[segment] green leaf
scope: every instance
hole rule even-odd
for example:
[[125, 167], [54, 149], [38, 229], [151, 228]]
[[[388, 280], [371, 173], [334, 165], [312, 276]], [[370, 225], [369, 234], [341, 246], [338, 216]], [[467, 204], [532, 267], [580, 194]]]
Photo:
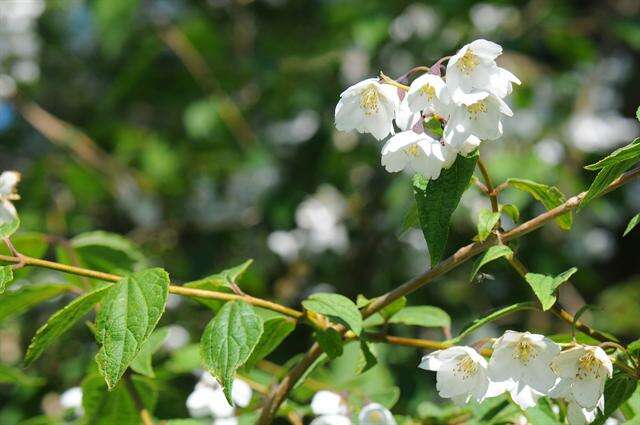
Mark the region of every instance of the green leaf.
[[122, 47], [132, 31], [134, 18], [139, 2], [138, 0], [96, 0], [93, 4], [94, 15], [99, 33], [99, 40], [105, 53], [108, 57], [112, 58], [122, 52]]
[[606, 380], [604, 391], [604, 397], [605, 401], [604, 412], [599, 413], [593, 424], [597, 425], [601, 425], [625, 402], [632, 396], [637, 387], [637, 380], [629, 376], [625, 373], [619, 370], [616, 370], [611, 379]]
[[39, 386], [44, 384], [45, 380], [41, 378], [28, 375], [18, 368], [12, 367], [7, 365], [3, 363], [0, 363], [0, 384], [14, 384], [19, 386], [28, 387]]
[[561, 423], [556, 416], [552, 409], [550, 402], [544, 398], [540, 398], [536, 406], [530, 408], [525, 410], [524, 412], [530, 423], [538, 425], [556, 425]]
[[6, 220], [8, 219], [4, 218], [0, 218], [0, 238], [6, 238], [11, 236], [20, 226], [20, 221], [18, 217], [13, 218]]
[[493, 212], [487, 209], [482, 209], [479, 214], [477, 226], [477, 240], [482, 241], [486, 240], [489, 235], [500, 219], [500, 212]]
[[231, 394], [233, 381], [235, 377], [236, 370], [246, 362], [257, 345], [263, 332], [263, 323], [251, 305], [238, 301], [226, 303], [215, 317], [206, 327], [201, 340], [201, 357], [205, 367], [220, 383], [224, 390], [225, 395], [230, 404], [232, 404]]
[[362, 329], [362, 316], [356, 305], [349, 299], [339, 294], [323, 293], [318, 293], [312, 295], [307, 299], [302, 302], [303, 307], [307, 310], [315, 312], [326, 316], [334, 322], [340, 323], [348, 327], [355, 333], [359, 335]]
[[263, 325], [264, 330], [257, 345], [246, 362], [245, 366], [250, 368], [258, 362], [267, 356], [279, 346], [282, 342], [295, 328], [295, 322], [289, 318], [281, 316], [277, 316], [264, 320]]
[[4, 293], [5, 290], [8, 283], [10, 283], [13, 279], [13, 273], [11, 265], [6, 265], [8, 266], [1, 266], [0, 269], [0, 294]]
[[6, 291], [0, 298], [0, 323], [10, 317], [17, 316], [30, 308], [59, 295], [69, 290], [70, 286], [62, 284], [35, 284], [33, 285], [26, 285], [14, 291]]
[[398, 312], [389, 319], [389, 323], [401, 324], [425, 327], [441, 327], [445, 328], [450, 327], [451, 323], [450, 316], [443, 310], [437, 307], [429, 306], [408, 306]]
[[[141, 424], [140, 416], [130, 392], [124, 382], [120, 382], [114, 389], [108, 390], [100, 374], [92, 373], [82, 381], [82, 404], [84, 413], [80, 423], [88, 425]], [[149, 411], [153, 411], [157, 398], [157, 390], [153, 382], [139, 376], [131, 376], [132, 387], [138, 394], [143, 404]]]
[[[231, 282], [237, 283], [242, 276], [253, 262], [253, 260], [248, 260], [239, 265], [201, 279], [184, 284], [183, 286], [191, 288], [207, 290], [228, 293], [232, 293]], [[195, 298], [198, 302], [206, 306], [214, 311], [218, 311], [226, 301], [216, 300], [211, 299]]]
[[373, 344], [369, 343], [362, 338], [360, 341], [360, 354], [358, 358], [358, 364], [356, 368], [356, 374], [360, 374], [365, 372], [375, 366], [378, 362], [373, 349]]
[[636, 117], [638, 120], [639, 122], [640, 120], [640, 106], [639, 106], [636, 112]]
[[465, 327], [458, 336], [453, 339], [453, 342], [459, 342], [464, 336], [468, 335], [483, 326], [502, 317], [515, 312], [526, 310], [537, 310], [537, 309], [532, 302], [521, 302], [523, 303], [518, 303], [501, 308], [493, 310], [483, 317], [475, 320]]
[[[523, 179], [511, 178], [507, 180], [508, 184], [516, 189], [527, 192], [537, 200], [543, 204], [548, 211], [564, 203], [566, 199], [560, 190], [554, 186], [550, 186]], [[559, 227], [565, 230], [571, 229], [572, 223], [572, 215], [570, 211], [559, 216], [555, 220]]]
[[475, 262], [470, 275], [469, 282], [472, 282], [475, 277], [479, 271], [484, 265], [497, 259], [503, 257], [510, 257], [513, 255], [513, 251], [509, 247], [505, 245], [495, 245], [491, 247]]
[[420, 224], [428, 246], [432, 266], [436, 264], [443, 258], [447, 242], [451, 217], [457, 206], [462, 195], [469, 185], [478, 157], [477, 151], [468, 157], [459, 155], [454, 163], [449, 169], [443, 170], [439, 178], [435, 180], [426, 180], [422, 175], [415, 175], [413, 183], [414, 194], [417, 204]]
[[343, 346], [342, 335], [337, 331], [333, 328], [330, 327], [324, 330], [318, 329], [314, 330], [314, 336], [316, 340], [324, 352], [328, 355], [330, 359], [334, 359], [342, 355], [343, 351]]
[[632, 161], [636, 161], [640, 160], [640, 138], [636, 138], [634, 141], [627, 145], [616, 150], [606, 157], [593, 164], [584, 167], [585, 169], [593, 171], [631, 160]]
[[398, 238], [402, 237], [408, 230], [419, 227], [419, 222], [418, 209], [416, 203], [413, 203], [406, 213], [403, 220], [400, 230], [397, 235]]
[[134, 271], [140, 270], [147, 267], [147, 262], [140, 249], [127, 239], [117, 234], [101, 231], [93, 231], [78, 235], [70, 241], [71, 246], [79, 258], [80, 262], [88, 268], [100, 270], [112, 273], [128, 273]]
[[[49, 245], [49, 241], [45, 234], [34, 232], [24, 232], [22, 231], [11, 236], [11, 242], [18, 252], [24, 255], [36, 258], [41, 258], [47, 251]], [[18, 279], [26, 276], [38, 269], [33, 267], [24, 267], [19, 269], [14, 270], [14, 282]], [[5, 245], [6, 244], [0, 244], [0, 254], [12, 256], [13, 255]]]
[[[377, 313], [385, 320], [387, 320], [399, 311], [405, 307], [407, 300], [404, 296], [397, 299], [382, 309]], [[370, 300], [360, 293], [357, 298], [356, 304], [359, 309], [362, 309], [377, 298]]]
[[634, 356], [640, 355], [640, 339], [638, 339], [630, 343], [627, 347], [627, 351], [632, 355], [636, 355]]
[[623, 238], [625, 236], [635, 228], [640, 221], [640, 213], [638, 213], [630, 220], [623, 234]]
[[163, 269], [155, 268], [133, 273], [124, 277], [109, 289], [97, 318], [97, 330], [96, 339], [102, 346], [96, 357], [100, 371], [110, 390], [114, 388], [126, 370], [143, 346], [153, 331], [164, 311], [168, 294], [169, 276]]
[[519, 221], [520, 217], [519, 209], [514, 205], [512, 204], [505, 204], [500, 207], [501, 212], [507, 214], [513, 221], [515, 223]]
[[164, 365], [165, 368], [175, 374], [183, 374], [192, 372], [194, 370], [201, 368], [201, 364], [200, 345], [194, 343], [182, 347], [171, 353], [171, 357]]
[[532, 273], [528, 273], [525, 275], [525, 279], [529, 284], [540, 301], [544, 312], [549, 309], [555, 304], [557, 299], [556, 292], [557, 288], [566, 281], [578, 270], [574, 267], [554, 277], [541, 274]]
[[607, 166], [606, 166], [599, 171], [589, 188], [586, 195], [582, 198], [580, 206], [582, 207], [592, 200], [601, 195], [604, 190], [615, 180], [636, 163], [637, 159], [631, 159]]
[[131, 369], [140, 374], [151, 378], [155, 377], [152, 365], [152, 356], [163, 344], [167, 337], [169, 329], [166, 326], [155, 330], [146, 341], [135, 358], [130, 365]]
[[38, 329], [29, 346], [24, 361], [26, 367], [39, 357], [49, 346], [55, 342], [84, 316], [106, 295], [107, 291], [112, 285], [101, 286], [91, 291], [76, 298], [63, 308], [52, 315], [45, 324]]

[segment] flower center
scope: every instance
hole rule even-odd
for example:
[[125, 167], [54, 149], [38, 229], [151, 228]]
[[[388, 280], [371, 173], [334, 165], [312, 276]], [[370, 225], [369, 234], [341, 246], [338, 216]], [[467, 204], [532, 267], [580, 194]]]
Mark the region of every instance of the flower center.
[[591, 376], [599, 377], [600, 373], [600, 367], [601, 363], [592, 352], [588, 352], [581, 356], [578, 361], [578, 369], [576, 375], [576, 379], [583, 379], [590, 375]]
[[366, 417], [366, 420], [368, 424], [382, 424], [386, 423], [384, 415], [380, 412], [378, 411], [370, 411]]
[[463, 379], [466, 379], [476, 374], [478, 370], [478, 366], [469, 355], [465, 355], [458, 361], [455, 369], [454, 370], [454, 374], [461, 374]]
[[370, 85], [361, 92], [360, 106], [364, 111], [366, 115], [370, 115], [375, 113], [378, 111], [379, 95], [377, 90], [374, 85]]
[[474, 55], [473, 51], [468, 48], [464, 55], [458, 60], [457, 65], [458, 69], [463, 73], [469, 75], [477, 65], [479, 65], [480, 61], [478, 57]]
[[427, 97], [428, 101], [432, 101], [435, 97], [436, 93], [435, 92], [435, 88], [429, 84], [424, 84], [419, 90], [420, 94]]
[[471, 119], [477, 120], [480, 114], [482, 113], [486, 113], [487, 111], [487, 105], [485, 99], [480, 101], [466, 107]]
[[420, 150], [417, 144], [413, 144], [403, 149], [408, 154], [414, 157], [416, 157], [420, 156]]
[[532, 342], [527, 339], [522, 337], [515, 347], [514, 356], [516, 359], [520, 360], [521, 363], [526, 364], [530, 362], [530, 360], [534, 359], [537, 355], [536, 349]]

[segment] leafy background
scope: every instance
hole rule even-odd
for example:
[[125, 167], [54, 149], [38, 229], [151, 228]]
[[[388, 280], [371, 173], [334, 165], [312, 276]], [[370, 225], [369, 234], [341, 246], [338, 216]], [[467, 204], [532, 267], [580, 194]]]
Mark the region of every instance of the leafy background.
[[[501, 140], [483, 145], [482, 153], [497, 183], [514, 176], [557, 186], [567, 195], [583, 191], [595, 174], [582, 168], [638, 135], [639, 127], [633, 116], [640, 99], [640, 3], [630, 0], [558, 2], [547, 0], [485, 2], [457, 1], [407, 2], [373, 1], [211, 0], [207, 1], [51, 0], [22, 43], [0, 28], [0, 72], [20, 80], [17, 97], [0, 101], [0, 168], [22, 171], [20, 212], [24, 251], [63, 258], [66, 240], [96, 229], [122, 234], [140, 249], [126, 246], [127, 258], [113, 258], [80, 239], [89, 266], [130, 269], [143, 263], [165, 267], [175, 282], [191, 281], [254, 258], [241, 284], [245, 291], [297, 307], [311, 292], [332, 290], [350, 297], [379, 295], [429, 267], [424, 239], [417, 229], [398, 235], [412, 201], [410, 175], [389, 175], [379, 165], [380, 143], [367, 136], [339, 133], [333, 129], [333, 109], [340, 92], [348, 85], [382, 70], [395, 77], [417, 64], [429, 64], [476, 37], [486, 37], [505, 46], [500, 62], [523, 80], [510, 100], [515, 112]], [[551, 224], [519, 241], [520, 256], [533, 272], [556, 275], [575, 265], [579, 270], [560, 293], [560, 301], [572, 312], [587, 302], [600, 306], [582, 317], [627, 341], [637, 338], [640, 295], [637, 259], [638, 231], [621, 238], [627, 221], [640, 210], [640, 185], [637, 181], [579, 211], [569, 233]], [[23, 375], [16, 372], [32, 334], [45, 319], [69, 300], [63, 296], [23, 315], [0, 320], [0, 388], [0, 423], [13, 423], [36, 415], [60, 416], [55, 395], [80, 383], [97, 350], [87, 327], [77, 327]], [[453, 333], [492, 308], [534, 299], [529, 287], [500, 260], [487, 266], [480, 282], [468, 283], [471, 263], [410, 297], [409, 303], [441, 306], [453, 317]], [[284, 261], [267, 244], [272, 232], [296, 229], [296, 207], [327, 184], [333, 186], [345, 200], [340, 222], [349, 230], [346, 249], [302, 250], [295, 260]], [[414, 349], [377, 346], [383, 364], [361, 378], [385, 386], [397, 385], [403, 394], [393, 412], [421, 417], [432, 414], [438, 401], [432, 376], [415, 370], [421, 353]], [[175, 355], [166, 346], [156, 358], [165, 381], [156, 413], [160, 418], [187, 417], [184, 401], [197, 379], [189, 373], [169, 373]], [[479, 210], [489, 206], [476, 190], [468, 190], [456, 212], [447, 253], [471, 240]], [[197, 304], [171, 297], [169, 310], [159, 325], [177, 324], [188, 330], [192, 342], [196, 342], [212, 314]], [[481, 332], [491, 336], [506, 328], [537, 330], [551, 335], [568, 329], [548, 314], [526, 312], [508, 317]], [[311, 344], [308, 329], [301, 329], [269, 357], [280, 364]], [[544, 210], [525, 194], [509, 190], [502, 201], [518, 204], [525, 219]], [[63, 282], [66, 277], [52, 272], [23, 270], [16, 284]], [[440, 339], [443, 333], [432, 329], [393, 327], [396, 334]], [[333, 365], [334, 382], [347, 382], [349, 359], [344, 357]], [[99, 148], [98, 158], [82, 149], [89, 144]], [[74, 126], [61, 128], [59, 119]]]

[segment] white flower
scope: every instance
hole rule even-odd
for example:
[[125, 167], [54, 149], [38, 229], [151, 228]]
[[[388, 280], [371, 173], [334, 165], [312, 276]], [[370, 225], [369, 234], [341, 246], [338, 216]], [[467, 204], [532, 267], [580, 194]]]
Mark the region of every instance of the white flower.
[[442, 169], [450, 167], [456, 159], [456, 152], [448, 146], [443, 146], [438, 140], [434, 139], [425, 133], [418, 134], [413, 131], [404, 131], [393, 136], [386, 142], [382, 149], [382, 155], [381, 162], [387, 171], [392, 172], [400, 172], [408, 166], [412, 170], [423, 175], [429, 179], [438, 179]]
[[343, 222], [346, 211], [346, 201], [340, 192], [330, 185], [322, 185], [314, 196], [307, 197], [296, 209], [295, 218], [297, 226], [303, 230], [304, 245], [311, 251], [317, 253], [329, 248], [338, 253], [342, 253], [348, 248], [349, 242], [347, 229]]
[[329, 391], [323, 390], [316, 393], [313, 398], [311, 404], [311, 409], [314, 415], [319, 416], [310, 423], [313, 425], [351, 425], [351, 421], [348, 416], [348, 409], [345, 400], [339, 394]]
[[380, 140], [393, 133], [392, 121], [395, 115], [395, 111], [399, 105], [399, 100], [396, 87], [386, 84], [381, 84], [377, 78], [369, 78], [350, 87], [340, 94], [340, 99], [335, 110], [335, 122], [337, 130], [348, 131], [355, 129], [361, 133], [368, 132]]
[[507, 391], [509, 391], [514, 402], [524, 409], [534, 406], [539, 397], [548, 393], [555, 383], [557, 378], [551, 367], [551, 362], [560, 351], [560, 346], [542, 335], [532, 334], [528, 332], [522, 333], [508, 330], [503, 336], [497, 339], [493, 346], [494, 350], [489, 362], [489, 375], [491, 379], [504, 385]]
[[[226, 399], [222, 388], [218, 382], [208, 373], [203, 373], [200, 380], [196, 385], [194, 390], [187, 398], [186, 405], [192, 417], [196, 418], [210, 416], [217, 418], [229, 418], [235, 416], [235, 407], [230, 405]], [[236, 379], [233, 381], [232, 394], [232, 400], [236, 406], [245, 407], [250, 403], [252, 395], [252, 391], [249, 385], [241, 379]]]
[[358, 417], [360, 425], [396, 425], [396, 422], [391, 412], [385, 407], [377, 403], [369, 403], [363, 407]]
[[213, 425], [237, 425], [239, 422], [237, 417], [228, 417], [226, 418], [217, 418], [213, 421]]
[[447, 86], [441, 77], [428, 73], [426, 73], [414, 80], [411, 84], [406, 97], [408, 105], [411, 111], [416, 112], [424, 111], [427, 113], [434, 113], [443, 116], [448, 115], [448, 106], [450, 102], [450, 95]]
[[72, 387], [63, 392], [60, 397], [59, 401], [61, 406], [65, 409], [73, 409], [77, 416], [81, 416], [83, 413], [82, 401], [83, 395], [81, 387]]
[[567, 417], [569, 425], [585, 425], [594, 421], [599, 410], [604, 412], [604, 397], [601, 397], [596, 407], [590, 409], [586, 409], [580, 406], [575, 400], [569, 396], [564, 398], [568, 402], [567, 413]]
[[612, 376], [613, 369], [612, 362], [602, 348], [594, 346], [586, 346], [580, 345], [562, 352], [552, 361], [551, 366], [560, 379], [553, 391], [555, 396], [569, 398], [577, 403], [580, 407], [590, 410], [594, 409], [603, 400], [603, 393], [606, 379]]
[[423, 357], [422, 361], [418, 367], [427, 370], [436, 371], [436, 387], [440, 396], [444, 398], [450, 398], [457, 404], [467, 403], [472, 399], [480, 402], [489, 397], [494, 397], [504, 392], [504, 388], [489, 379], [487, 372], [487, 362], [477, 351], [470, 347], [462, 346], [455, 346], [444, 350], [439, 350]]
[[456, 106], [452, 111], [444, 131], [444, 138], [447, 143], [457, 148], [472, 135], [482, 140], [493, 140], [498, 138], [503, 134], [502, 115], [513, 116], [512, 111], [504, 101], [496, 96], [486, 91], [477, 91], [479, 92], [467, 93], [457, 92], [453, 95], [452, 100]]
[[17, 193], [17, 185], [21, 178], [20, 172], [12, 171], [4, 171], [0, 176], [0, 226], [13, 221], [17, 218], [17, 212], [12, 202], [10, 201], [19, 200], [20, 197]]
[[408, 102], [408, 96], [405, 95], [398, 108], [396, 112], [395, 118], [395, 122], [398, 127], [402, 131], [411, 130], [417, 127], [415, 125], [421, 124], [422, 116], [420, 112], [415, 112], [410, 109]]

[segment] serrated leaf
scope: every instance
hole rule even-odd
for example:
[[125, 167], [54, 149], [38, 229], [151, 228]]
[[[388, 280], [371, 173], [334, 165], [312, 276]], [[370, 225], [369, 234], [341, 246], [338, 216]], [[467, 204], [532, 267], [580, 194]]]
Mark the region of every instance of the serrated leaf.
[[302, 302], [303, 307], [307, 310], [327, 316], [331, 321], [345, 325], [355, 333], [359, 335], [362, 329], [362, 316], [356, 305], [349, 299], [339, 294], [323, 293], [313, 294], [307, 299]]
[[0, 238], [7, 238], [17, 231], [20, 226], [20, 221], [18, 217], [0, 217]]
[[529, 284], [542, 305], [543, 311], [550, 309], [555, 303], [557, 299], [556, 292], [557, 288], [566, 281], [578, 270], [574, 267], [554, 277], [535, 273], [528, 273], [525, 275], [525, 279]]
[[164, 270], [157, 268], [133, 273], [124, 277], [109, 289], [97, 318], [97, 331], [96, 338], [101, 347], [96, 357], [100, 371], [110, 390], [114, 388], [130, 364], [139, 352], [153, 331], [164, 311], [168, 295], [169, 277]]
[[457, 207], [462, 195], [469, 185], [478, 157], [478, 152], [466, 157], [459, 155], [452, 166], [442, 172], [437, 180], [426, 180], [423, 176], [415, 175], [413, 184], [414, 194], [417, 205], [420, 225], [428, 246], [432, 267], [444, 257], [449, 231], [451, 216]]
[[80, 262], [88, 268], [100, 270], [112, 273], [127, 273], [140, 270], [147, 267], [147, 262], [140, 249], [127, 239], [120, 235], [102, 231], [94, 231], [76, 235], [70, 242], [70, 246], [75, 252]]
[[316, 340], [322, 349], [328, 356], [330, 359], [334, 359], [342, 355], [343, 351], [343, 346], [342, 335], [337, 331], [333, 328], [330, 327], [324, 330], [318, 329], [314, 330], [314, 336]]
[[640, 221], [640, 213], [634, 216], [629, 222], [623, 234], [623, 238], [625, 236], [635, 228]]
[[526, 310], [537, 310], [533, 303], [529, 302], [521, 302], [523, 303], [518, 303], [504, 307], [492, 310], [484, 316], [475, 320], [469, 324], [462, 330], [458, 336], [453, 339], [453, 342], [457, 343], [465, 336], [471, 333], [485, 325], [502, 317], [515, 312]]
[[515, 205], [511, 204], [505, 204], [500, 207], [501, 212], [506, 214], [512, 219], [514, 223], [518, 222], [520, 218], [520, 214], [519, 210]]
[[360, 341], [360, 355], [358, 359], [358, 364], [356, 368], [356, 374], [360, 374], [366, 372], [377, 364], [377, 359], [374, 353], [373, 345], [362, 339]]
[[138, 354], [130, 364], [131, 369], [140, 374], [151, 378], [155, 377], [152, 365], [152, 356], [162, 345], [167, 338], [169, 329], [166, 326], [155, 330], [143, 345]]
[[28, 375], [18, 368], [9, 366], [0, 362], [0, 384], [13, 384], [25, 387], [39, 386], [45, 383], [45, 380], [41, 378]]
[[223, 388], [226, 397], [229, 403], [233, 404], [231, 396], [233, 382], [237, 369], [246, 362], [257, 345], [263, 332], [263, 322], [251, 305], [240, 301], [233, 301], [224, 305], [213, 320], [206, 327], [201, 340], [201, 357], [205, 367], [219, 382]]
[[582, 207], [592, 200], [601, 195], [604, 190], [615, 180], [635, 164], [638, 161], [635, 159], [623, 161], [612, 165], [606, 166], [599, 171], [589, 188], [586, 195], [582, 198], [580, 206]]
[[408, 306], [398, 312], [389, 319], [389, 323], [411, 325], [425, 327], [441, 327], [445, 328], [451, 326], [451, 320], [449, 315], [443, 310], [437, 307], [429, 306]]
[[[566, 199], [560, 190], [554, 186], [550, 186], [523, 179], [511, 178], [506, 181], [509, 185], [517, 189], [528, 193], [544, 205], [547, 210], [550, 210], [564, 203]], [[555, 220], [559, 227], [565, 230], [571, 229], [572, 223], [572, 215], [570, 211], [559, 216]]]
[[488, 263], [493, 261], [499, 258], [506, 257], [510, 257], [513, 255], [513, 251], [509, 247], [505, 245], [495, 245], [491, 247], [475, 262], [470, 275], [469, 282], [472, 282], [475, 277], [481, 268]]
[[245, 366], [250, 368], [258, 362], [267, 356], [279, 346], [282, 342], [295, 328], [295, 324], [290, 318], [279, 316], [281, 317], [274, 317], [264, 320], [263, 325], [263, 333], [257, 345], [246, 362]]
[[500, 212], [494, 212], [484, 209], [479, 212], [477, 227], [477, 241], [483, 241], [487, 239], [493, 229], [500, 219]]
[[640, 160], [640, 138], [636, 138], [634, 141], [627, 145], [616, 150], [606, 157], [593, 164], [584, 167], [585, 169], [593, 171], [597, 170], [623, 162], [631, 160], [632, 161], [636, 161]]
[[112, 285], [108, 284], [97, 288], [76, 298], [63, 308], [52, 315], [45, 324], [38, 329], [30, 344], [24, 359], [25, 366], [27, 366], [39, 357], [49, 346], [55, 342], [84, 316], [106, 295], [107, 291]]
[[611, 379], [606, 380], [604, 391], [604, 412], [599, 412], [593, 424], [597, 425], [601, 425], [605, 423], [606, 419], [610, 417], [620, 406], [632, 396], [637, 387], [638, 381], [620, 370], [616, 370]]
[[[184, 284], [185, 287], [207, 290], [220, 292], [231, 293], [233, 292], [230, 284], [232, 282], [237, 283], [242, 276], [253, 262], [253, 260], [248, 260], [239, 265], [201, 279]], [[214, 311], [218, 311], [226, 301], [200, 298], [196, 298], [196, 301], [206, 306]]]
[[8, 283], [10, 283], [13, 279], [13, 273], [11, 265], [6, 265], [8, 266], [1, 266], [0, 269], [0, 294], [4, 293]]
[[10, 317], [17, 316], [30, 308], [62, 294], [70, 289], [69, 285], [59, 284], [34, 284], [32, 285], [26, 285], [16, 290], [6, 292], [0, 296], [0, 323]]

